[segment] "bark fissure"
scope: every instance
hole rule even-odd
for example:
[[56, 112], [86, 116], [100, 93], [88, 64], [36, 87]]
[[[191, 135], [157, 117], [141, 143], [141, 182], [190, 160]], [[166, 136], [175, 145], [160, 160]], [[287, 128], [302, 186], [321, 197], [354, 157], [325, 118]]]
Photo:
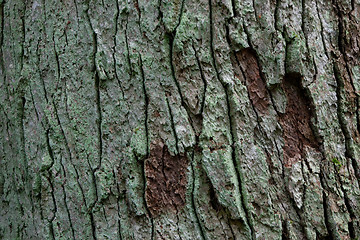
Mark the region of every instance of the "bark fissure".
[[323, 25], [322, 20], [318, 6], [318, 0], [315, 0], [315, 4], [316, 10], [320, 23], [321, 30], [320, 32], [322, 43], [324, 48], [324, 52], [328, 59], [330, 59], [328, 53], [326, 49], [327, 49], [324, 35], [324, 29]]
[[[350, 159], [352, 163], [355, 173], [356, 178], [359, 184], [360, 175], [359, 168], [351, 148], [353, 143], [352, 142], [351, 135], [347, 127], [347, 124], [345, 119], [341, 92], [344, 88], [344, 83], [336, 66], [334, 64], [334, 69], [335, 77], [337, 84], [336, 94], [337, 96], [337, 113], [340, 125], [341, 130], [345, 138], [345, 157]], [[338, 180], [340, 184], [341, 191], [344, 193], [344, 200], [347, 211], [349, 214], [351, 219], [348, 223], [349, 231], [351, 238], [355, 238], [355, 232], [353, 222], [356, 218], [353, 208], [350, 203], [350, 201], [347, 192], [344, 187], [344, 184], [340, 177], [336, 174]], [[338, 165], [337, 167], [334, 162], [334, 169], [337, 169]]]
[[72, 238], [75, 239], [75, 231], [73, 225], [71, 216], [70, 211], [67, 200], [67, 196], [65, 188], [65, 185], [64, 187], [67, 178], [66, 177], [66, 173], [64, 165], [62, 159], [62, 155], [61, 158], [60, 163], [64, 176], [64, 181], [61, 185], [61, 186], [63, 193], [63, 199], [65, 208], [69, 223], [69, 226], [71, 230]]
[[118, 222], [117, 220], [118, 226], [118, 232], [119, 240], [122, 240], [122, 230], [121, 217], [120, 212], [121, 208], [120, 207], [120, 203], [119, 203], [121, 198], [122, 192], [120, 191], [120, 187], [118, 181], [116, 177], [115, 171], [113, 168], [112, 173], [113, 171], [114, 180], [116, 187], [116, 188], [118, 195], [116, 196], [117, 212]]
[[[60, 80], [60, 74], [61, 70], [60, 65], [59, 55], [56, 49], [56, 45], [54, 33], [53, 33], [52, 37], [53, 45], [53, 49], [55, 57], [56, 63], [56, 68], [57, 66], [56, 70], [57, 78], [56, 76], [57, 81], [55, 85], [55, 89], [58, 89], [58, 87]], [[44, 89], [46, 89], [45, 87], [44, 85]], [[40, 62], [39, 63], [40, 65]]]
[[[53, 103], [54, 111], [57, 123], [60, 128], [60, 131], [62, 136], [64, 140], [65, 149], [72, 167], [74, 168], [76, 179], [77, 187], [78, 185], [84, 204], [87, 209], [88, 207], [88, 206], [84, 192], [83, 188], [80, 183], [80, 179], [79, 175], [78, 170], [76, 167], [76, 166], [73, 161], [71, 152], [67, 138], [65, 132], [63, 128], [59, 117], [57, 108], [55, 103], [53, 100]], [[61, 163], [63, 168], [64, 173], [65, 175], [65, 168], [63, 164]], [[63, 185], [63, 189], [65, 195], [65, 188]], [[66, 180], [66, 175], [65, 178]]]
[[340, 240], [340, 237], [337, 231], [337, 227], [335, 222], [331, 215], [331, 211], [329, 202], [324, 186], [324, 181], [325, 177], [321, 170], [320, 175], [320, 182], [323, 189], [322, 193], [323, 197], [323, 201], [324, 217], [325, 223], [329, 236], [331, 236], [331, 239], [338, 240]]
[[174, 118], [172, 111], [172, 109], [169, 102], [168, 95], [171, 93], [167, 93], [164, 87], [160, 82], [161, 87], [164, 89], [165, 93], [165, 98], [169, 114], [171, 126], [172, 132], [173, 130], [173, 135], [175, 139], [176, 154], [179, 154], [179, 146], [178, 148], [179, 140], [176, 131], [175, 125]]
[[231, 114], [231, 108], [229, 90], [232, 91], [231, 86], [230, 86], [222, 81], [219, 72], [217, 68], [215, 55], [214, 44], [214, 28], [212, 8], [212, 0], [209, 0], [209, 9], [210, 31], [210, 52], [212, 60], [212, 64], [214, 68], [216, 75], [217, 80], [220, 82], [224, 90], [226, 97], [227, 112], [229, 121], [229, 128], [230, 142], [232, 153], [232, 159], [233, 165], [235, 169], [238, 184], [239, 188], [239, 192], [241, 197], [241, 201], [242, 207], [245, 213], [245, 219], [241, 219], [245, 222], [245, 224], [249, 226], [252, 239], [255, 239], [255, 233], [254, 228], [251, 221], [249, 209], [247, 207], [247, 203], [244, 201], [246, 200], [244, 195], [245, 187], [242, 182], [239, 167], [236, 161], [236, 156], [234, 142], [235, 144], [235, 138], [233, 128], [233, 122]]
[[146, 159], [149, 155], [149, 135], [148, 122], [149, 104], [149, 96], [146, 89], [146, 80], [143, 67], [142, 60], [140, 53], [139, 54], [139, 64], [141, 75], [142, 81], [142, 85], [144, 96], [144, 101], [145, 105], [144, 114], [145, 117], [144, 122], [145, 131], [146, 139], [146, 148], [147, 146], [146, 153]]
[[[346, 121], [345, 114], [344, 104], [345, 104], [344, 98], [341, 93], [346, 90], [345, 87], [346, 81], [345, 76], [343, 77], [339, 68], [338, 64], [342, 64], [346, 70], [350, 83], [352, 90], [355, 95], [355, 100], [356, 108], [355, 112], [356, 120], [356, 129], [360, 134], [359, 109], [359, 93], [355, 91], [355, 87], [353, 79], [350, 71], [348, 66], [347, 51], [347, 46], [345, 42], [347, 33], [344, 25], [344, 14], [340, 8], [339, 3], [333, 1], [334, 10], [337, 15], [338, 21], [338, 47], [341, 55], [340, 57], [335, 53], [333, 57], [333, 65], [334, 73], [337, 84], [338, 112], [338, 116], [342, 131], [344, 135], [346, 144], [345, 144], [347, 156], [351, 159], [352, 163], [358, 183], [360, 185], [360, 167], [354, 155], [353, 148], [353, 139], [351, 138], [351, 134], [348, 128], [349, 127]], [[346, 100], [351, 101], [351, 98]]]
[[52, 170], [51, 170], [53, 166], [55, 161], [53, 151], [51, 147], [50, 142], [49, 133], [50, 129], [47, 129], [45, 134], [46, 138], [47, 150], [48, 150], [51, 161], [51, 162], [50, 166], [47, 166], [47, 169], [46, 169], [49, 175], [48, 177], [47, 175], [47, 179], [50, 185], [51, 189], [51, 195], [54, 206], [53, 213], [53, 215], [49, 221], [50, 226], [50, 234], [53, 240], [55, 238], [53, 226], [53, 221], [55, 218], [57, 211], [57, 206], [54, 191], [55, 193], [54, 185], [52, 180], [53, 178], [52, 174]]
[[[174, 39], [176, 36], [176, 27], [174, 31], [175, 33], [175, 37], [172, 32], [172, 34], [167, 34], [167, 35], [169, 42], [169, 51], [170, 65], [172, 76], [173, 79], [177, 88], [177, 90], [179, 94], [181, 102], [181, 106], [183, 106], [187, 113], [189, 119], [190, 118], [191, 120], [191, 116], [190, 112], [189, 107], [185, 104], [182, 92], [178, 81], [176, 77], [175, 72], [173, 61], [173, 49]], [[194, 132], [195, 132], [195, 129], [192, 123], [192, 121], [190, 121], [191, 126]], [[176, 143], [177, 151], [179, 152], [178, 146], [178, 142]], [[176, 134], [175, 130], [175, 126], [174, 129], [175, 134]], [[184, 1], [186, 0], [182, 0]]]
[[[120, 89], [122, 93], [122, 98], [124, 98], [124, 92], [120, 79], [118, 75], [117, 68], [117, 61], [115, 55], [115, 54], [117, 50], [117, 43], [118, 27], [118, 23], [119, 19], [120, 11], [118, 0], [115, 0], [116, 4], [116, 12], [114, 22], [115, 27], [113, 41], [113, 45], [114, 43], [113, 49], [112, 56], [114, 64], [114, 71], [115, 77], [118, 83]], [[132, 71], [130, 59], [128, 41], [127, 37], [127, 33], [128, 17], [126, 22], [124, 31], [125, 35], [126, 46], [127, 50], [127, 54], [128, 62], [130, 70], [130, 80], [133, 71]]]
[[149, 102], [149, 97], [146, 88], [146, 80], [144, 72], [141, 55], [139, 52], [139, 65], [141, 74], [142, 82], [142, 86], [144, 94], [145, 110], [144, 108], [145, 114], [145, 118], [144, 123], [146, 138], [146, 156], [144, 161], [142, 161], [142, 167], [143, 187], [143, 199], [146, 211], [151, 223], [151, 240], [153, 240], [155, 236], [155, 227], [154, 222], [151, 211], [150, 212], [146, 197], [146, 168], [145, 170], [146, 159], [148, 159], [150, 153], [149, 136], [148, 122]]
[[206, 239], [205, 236], [202, 224], [199, 217], [195, 203], [195, 181], [196, 179], [194, 167], [194, 161], [195, 150], [193, 150], [192, 155], [191, 165], [192, 175], [192, 182], [191, 199], [191, 206], [194, 212], [196, 224], [198, 225], [201, 237], [201, 239], [205, 240]]
[[204, 85], [204, 88], [202, 98], [202, 103], [200, 108], [200, 112], [199, 115], [202, 115], [205, 104], [206, 93], [207, 89], [207, 82], [205, 78], [204, 72], [203, 72], [202, 68], [198, 54], [194, 45], [194, 42], [192, 42], [192, 47], [194, 51], [194, 53], [196, 60], [200, 73], [201, 79]]
[[103, 148], [102, 135], [102, 116], [101, 103], [100, 82], [98, 70], [96, 63], [97, 54], [98, 50], [98, 45], [97, 34], [94, 29], [89, 15], [89, 2], [85, 11], [85, 14], [90, 28], [92, 32], [93, 47], [92, 60], [92, 65], [93, 63], [92, 69], [94, 77], [95, 95], [95, 101], [97, 114], [96, 125], [97, 123], [98, 152], [98, 162], [95, 166], [95, 169], [90, 163], [88, 159], [88, 161], [91, 174], [95, 197], [95, 201], [89, 204], [88, 209], [91, 225], [92, 231], [92, 235], [95, 240], [97, 239], [96, 225], [93, 212], [93, 209], [99, 200], [98, 197], [97, 189], [96, 172], [101, 169], [102, 159], [102, 152]]
[[1, 22], [0, 43], [0, 62], [1, 72], [0, 72], [4, 79], [4, 84], [5, 82], [5, 76], [4, 59], [3, 53], [4, 35], [4, 19], [5, 21], [4, 14], [4, 9], [5, 1], [2, 1], [0, 4], [0, 16]]
[[360, 169], [354, 156], [352, 148], [352, 141], [351, 135], [348, 129], [344, 113], [343, 99], [342, 92], [344, 89], [344, 82], [337, 66], [336, 63], [333, 63], [333, 69], [335, 78], [337, 85], [336, 91], [337, 101], [337, 115], [339, 122], [341, 130], [345, 139], [345, 156], [351, 159], [352, 163], [358, 183], [360, 184]]

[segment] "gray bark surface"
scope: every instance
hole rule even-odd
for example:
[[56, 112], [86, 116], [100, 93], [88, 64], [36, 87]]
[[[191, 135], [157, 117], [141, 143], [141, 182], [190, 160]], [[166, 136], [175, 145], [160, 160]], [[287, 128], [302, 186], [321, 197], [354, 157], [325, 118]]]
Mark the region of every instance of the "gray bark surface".
[[93, 0], [0, 0], [0, 239], [276, 239], [360, 239], [360, 115], [360, 0], [352, 0]]

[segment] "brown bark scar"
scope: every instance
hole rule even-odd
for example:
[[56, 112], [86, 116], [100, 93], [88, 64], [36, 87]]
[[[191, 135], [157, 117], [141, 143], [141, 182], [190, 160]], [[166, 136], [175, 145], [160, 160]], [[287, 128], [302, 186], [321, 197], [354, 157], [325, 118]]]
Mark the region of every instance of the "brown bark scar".
[[269, 95], [266, 88], [266, 84], [260, 73], [260, 69], [255, 53], [250, 49], [243, 49], [236, 53], [236, 57], [239, 63], [245, 78], [245, 82], [248, 89], [250, 99], [256, 110], [261, 114], [268, 114], [268, 108], [270, 104], [270, 100]]
[[172, 156], [169, 152], [167, 146], [160, 141], [156, 142], [153, 142], [150, 147], [150, 156], [145, 161], [146, 187], [145, 195], [148, 208], [152, 215], [157, 215], [166, 210], [173, 210], [178, 211], [178, 209], [185, 205], [185, 198], [187, 182], [186, 176], [187, 168], [189, 162], [187, 157], [179, 155]]
[[314, 135], [311, 126], [311, 104], [310, 99], [307, 98], [300, 86], [301, 76], [296, 74], [288, 74], [284, 79], [282, 83], [282, 87], [286, 95], [287, 103], [285, 113], [280, 115], [280, 123], [283, 129], [284, 145], [283, 149], [284, 153], [284, 163], [285, 167], [289, 167], [302, 159], [304, 146], [310, 146], [318, 150], [319, 144]]

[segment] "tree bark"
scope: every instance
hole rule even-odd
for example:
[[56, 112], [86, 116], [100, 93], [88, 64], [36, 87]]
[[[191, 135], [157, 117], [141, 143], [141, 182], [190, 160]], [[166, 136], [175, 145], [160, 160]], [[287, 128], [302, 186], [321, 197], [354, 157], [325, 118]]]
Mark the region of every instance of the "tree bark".
[[181, 0], [51, 0], [0, 0], [0, 228], [0, 239], [310, 239], [360, 239], [360, 118], [359, 114], [360, 72], [360, 0]]

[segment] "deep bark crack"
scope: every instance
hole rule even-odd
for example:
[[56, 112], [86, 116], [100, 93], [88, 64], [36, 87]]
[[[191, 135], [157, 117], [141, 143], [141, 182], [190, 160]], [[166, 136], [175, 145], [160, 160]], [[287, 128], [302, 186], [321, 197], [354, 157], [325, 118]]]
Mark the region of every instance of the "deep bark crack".
[[[142, 167], [143, 187], [143, 199], [145, 208], [149, 219], [150, 219], [151, 227], [151, 240], [153, 240], [155, 236], [155, 230], [154, 221], [146, 199], [146, 174], [145, 165], [150, 153], [149, 144], [149, 136], [148, 123], [148, 119], [149, 97], [146, 88], [146, 80], [144, 72], [141, 55], [139, 52], [139, 62], [142, 80], [142, 86], [144, 94], [145, 110], [145, 118], [144, 123], [146, 138], [146, 147], [147, 145], [146, 152], [146, 156], [144, 160], [143, 162], [142, 160]], [[138, 157], [134, 154], [136, 159]]]
[[230, 143], [232, 151], [232, 160], [236, 173], [237, 180], [239, 187], [239, 191], [241, 198], [242, 207], [244, 211], [245, 215], [245, 219], [242, 219], [249, 228], [252, 239], [255, 239], [255, 232], [254, 227], [252, 223], [249, 210], [247, 207], [245, 196], [244, 197], [245, 186], [243, 186], [242, 179], [239, 171], [239, 167], [236, 161], [235, 148], [234, 144], [235, 142], [235, 138], [233, 128], [233, 122], [231, 114], [231, 109], [229, 90], [230, 86], [222, 81], [219, 72], [217, 68], [215, 55], [214, 44], [214, 26], [213, 19], [212, 4], [212, 0], [209, 0], [209, 9], [210, 31], [210, 50], [212, 61], [213, 66], [216, 73], [217, 80], [221, 83], [226, 95], [226, 102], [228, 114], [229, 124], [229, 133], [231, 138]]
[[200, 233], [201, 239], [205, 240], [206, 239], [205, 236], [202, 224], [201, 223], [200, 219], [198, 215], [197, 210], [195, 203], [195, 177], [194, 164], [194, 160], [195, 150], [193, 150], [192, 155], [191, 163], [192, 177], [192, 183], [191, 200], [191, 206], [194, 212], [196, 224], [198, 225]]

